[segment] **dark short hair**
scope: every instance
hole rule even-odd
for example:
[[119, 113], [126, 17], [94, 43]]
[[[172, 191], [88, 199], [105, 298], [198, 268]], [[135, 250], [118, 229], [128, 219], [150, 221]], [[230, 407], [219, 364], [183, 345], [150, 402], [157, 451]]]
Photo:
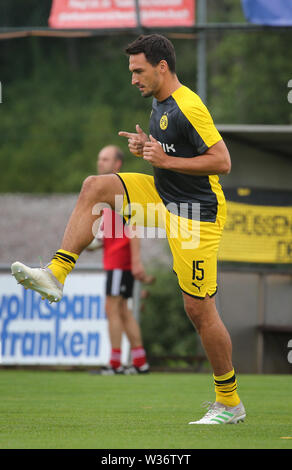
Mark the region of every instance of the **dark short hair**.
[[131, 55], [135, 55], [140, 53], [144, 53], [147, 60], [152, 66], [156, 66], [161, 60], [165, 60], [167, 62], [169, 69], [172, 73], [175, 73], [176, 67], [176, 56], [174, 47], [172, 43], [165, 37], [161, 35], [157, 34], [152, 34], [148, 35], [140, 35], [136, 40], [129, 44], [125, 50], [126, 54]]

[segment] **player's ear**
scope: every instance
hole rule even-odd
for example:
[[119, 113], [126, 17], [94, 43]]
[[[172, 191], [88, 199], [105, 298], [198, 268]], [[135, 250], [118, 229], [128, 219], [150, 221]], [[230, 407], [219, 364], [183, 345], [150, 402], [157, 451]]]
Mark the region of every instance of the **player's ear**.
[[112, 172], [119, 172], [121, 169], [122, 165], [122, 161], [120, 159], [116, 159], [115, 163], [114, 164], [114, 171]]
[[169, 70], [168, 64], [166, 60], [162, 60], [159, 62], [160, 70], [163, 74], [164, 73]]
[[116, 171], [119, 172], [120, 171], [122, 166], [122, 162], [119, 160], [116, 165]]

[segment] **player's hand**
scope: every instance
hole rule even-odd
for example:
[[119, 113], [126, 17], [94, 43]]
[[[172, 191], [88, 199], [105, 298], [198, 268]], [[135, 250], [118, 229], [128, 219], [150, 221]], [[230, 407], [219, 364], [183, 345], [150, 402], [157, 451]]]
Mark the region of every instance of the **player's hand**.
[[135, 279], [140, 281], [143, 282], [144, 282], [144, 280], [147, 275], [144, 268], [143, 264], [140, 262], [136, 262], [132, 264], [132, 274]]
[[169, 157], [163, 150], [163, 149], [160, 143], [151, 135], [149, 136], [150, 140], [150, 141], [146, 142], [143, 149], [143, 159], [147, 161], [151, 164], [156, 167], [163, 168], [167, 168], [167, 161]]
[[152, 284], [156, 282], [156, 278], [154, 276], [146, 274], [146, 275], [142, 281], [143, 283], [148, 285]]
[[148, 141], [148, 137], [146, 133], [142, 130], [140, 126], [137, 123], [136, 128], [137, 133], [132, 133], [124, 131], [120, 131], [118, 134], [119, 136], [126, 137], [128, 140], [128, 145], [130, 152], [134, 155], [139, 157], [143, 157], [143, 149], [146, 141], [147, 142]]

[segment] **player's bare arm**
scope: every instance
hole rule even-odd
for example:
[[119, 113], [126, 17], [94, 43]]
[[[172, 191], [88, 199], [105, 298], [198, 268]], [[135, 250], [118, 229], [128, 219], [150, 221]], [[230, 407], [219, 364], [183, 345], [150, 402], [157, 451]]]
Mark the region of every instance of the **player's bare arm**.
[[131, 255], [132, 265], [132, 274], [134, 278], [138, 280], [143, 281], [146, 275], [145, 269], [141, 259], [141, 254], [140, 239], [136, 235], [134, 231], [131, 235], [130, 242]]
[[128, 139], [128, 146], [131, 153], [136, 156], [142, 157], [143, 155], [143, 150], [145, 142], [147, 142], [149, 138], [147, 134], [143, 131], [139, 125], [137, 123], [136, 128], [137, 133], [132, 133], [124, 131], [121, 131], [117, 134]]
[[135, 279], [140, 281], [146, 284], [151, 284], [155, 281], [155, 277], [151, 275], [147, 274], [141, 256], [141, 242], [139, 234], [139, 231], [136, 226], [135, 228], [129, 226], [128, 228], [130, 236], [130, 243], [131, 255], [132, 267], [131, 271]]
[[173, 157], [166, 154], [163, 150], [162, 146], [150, 135], [150, 141], [145, 143], [143, 153], [143, 158], [155, 167], [157, 167], [186, 174], [202, 176], [217, 174], [228, 174], [231, 169], [231, 161], [229, 152], [223, 140], [221, 140], [209, 148], [204, 154], [196, 156], [192, 158], [187, 158]]

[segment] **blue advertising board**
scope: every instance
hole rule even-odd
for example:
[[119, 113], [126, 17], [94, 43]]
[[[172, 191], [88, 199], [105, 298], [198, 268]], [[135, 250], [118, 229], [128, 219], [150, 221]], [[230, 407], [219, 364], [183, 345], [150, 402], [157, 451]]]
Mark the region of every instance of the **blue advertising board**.
[[292, 26], [292, 0], [242, 0], [242, 5], [245, 16], [248, 21], [252, 23], [265, 25], [276, 26]]
[[[108, 363], [110, 352], [110, 344], [108, 334], [108, 324], [105, 311], [105, 274], [101, 273], [75, 273], [70, 276], [65, 287], [63, 299], [59, 302], [51, 304], [47, 301], [43, 301], [38, 293], [28, 290], [17, 284], [10, 273], [0, 273], [0, 326], [1, 360], [2, 365], [18, 364], [29, 365], [37, 364], [42, 365], [101, 365]], [[129, 351], [128, 344], [124, 337], [122, 362], [127, 362]]]

